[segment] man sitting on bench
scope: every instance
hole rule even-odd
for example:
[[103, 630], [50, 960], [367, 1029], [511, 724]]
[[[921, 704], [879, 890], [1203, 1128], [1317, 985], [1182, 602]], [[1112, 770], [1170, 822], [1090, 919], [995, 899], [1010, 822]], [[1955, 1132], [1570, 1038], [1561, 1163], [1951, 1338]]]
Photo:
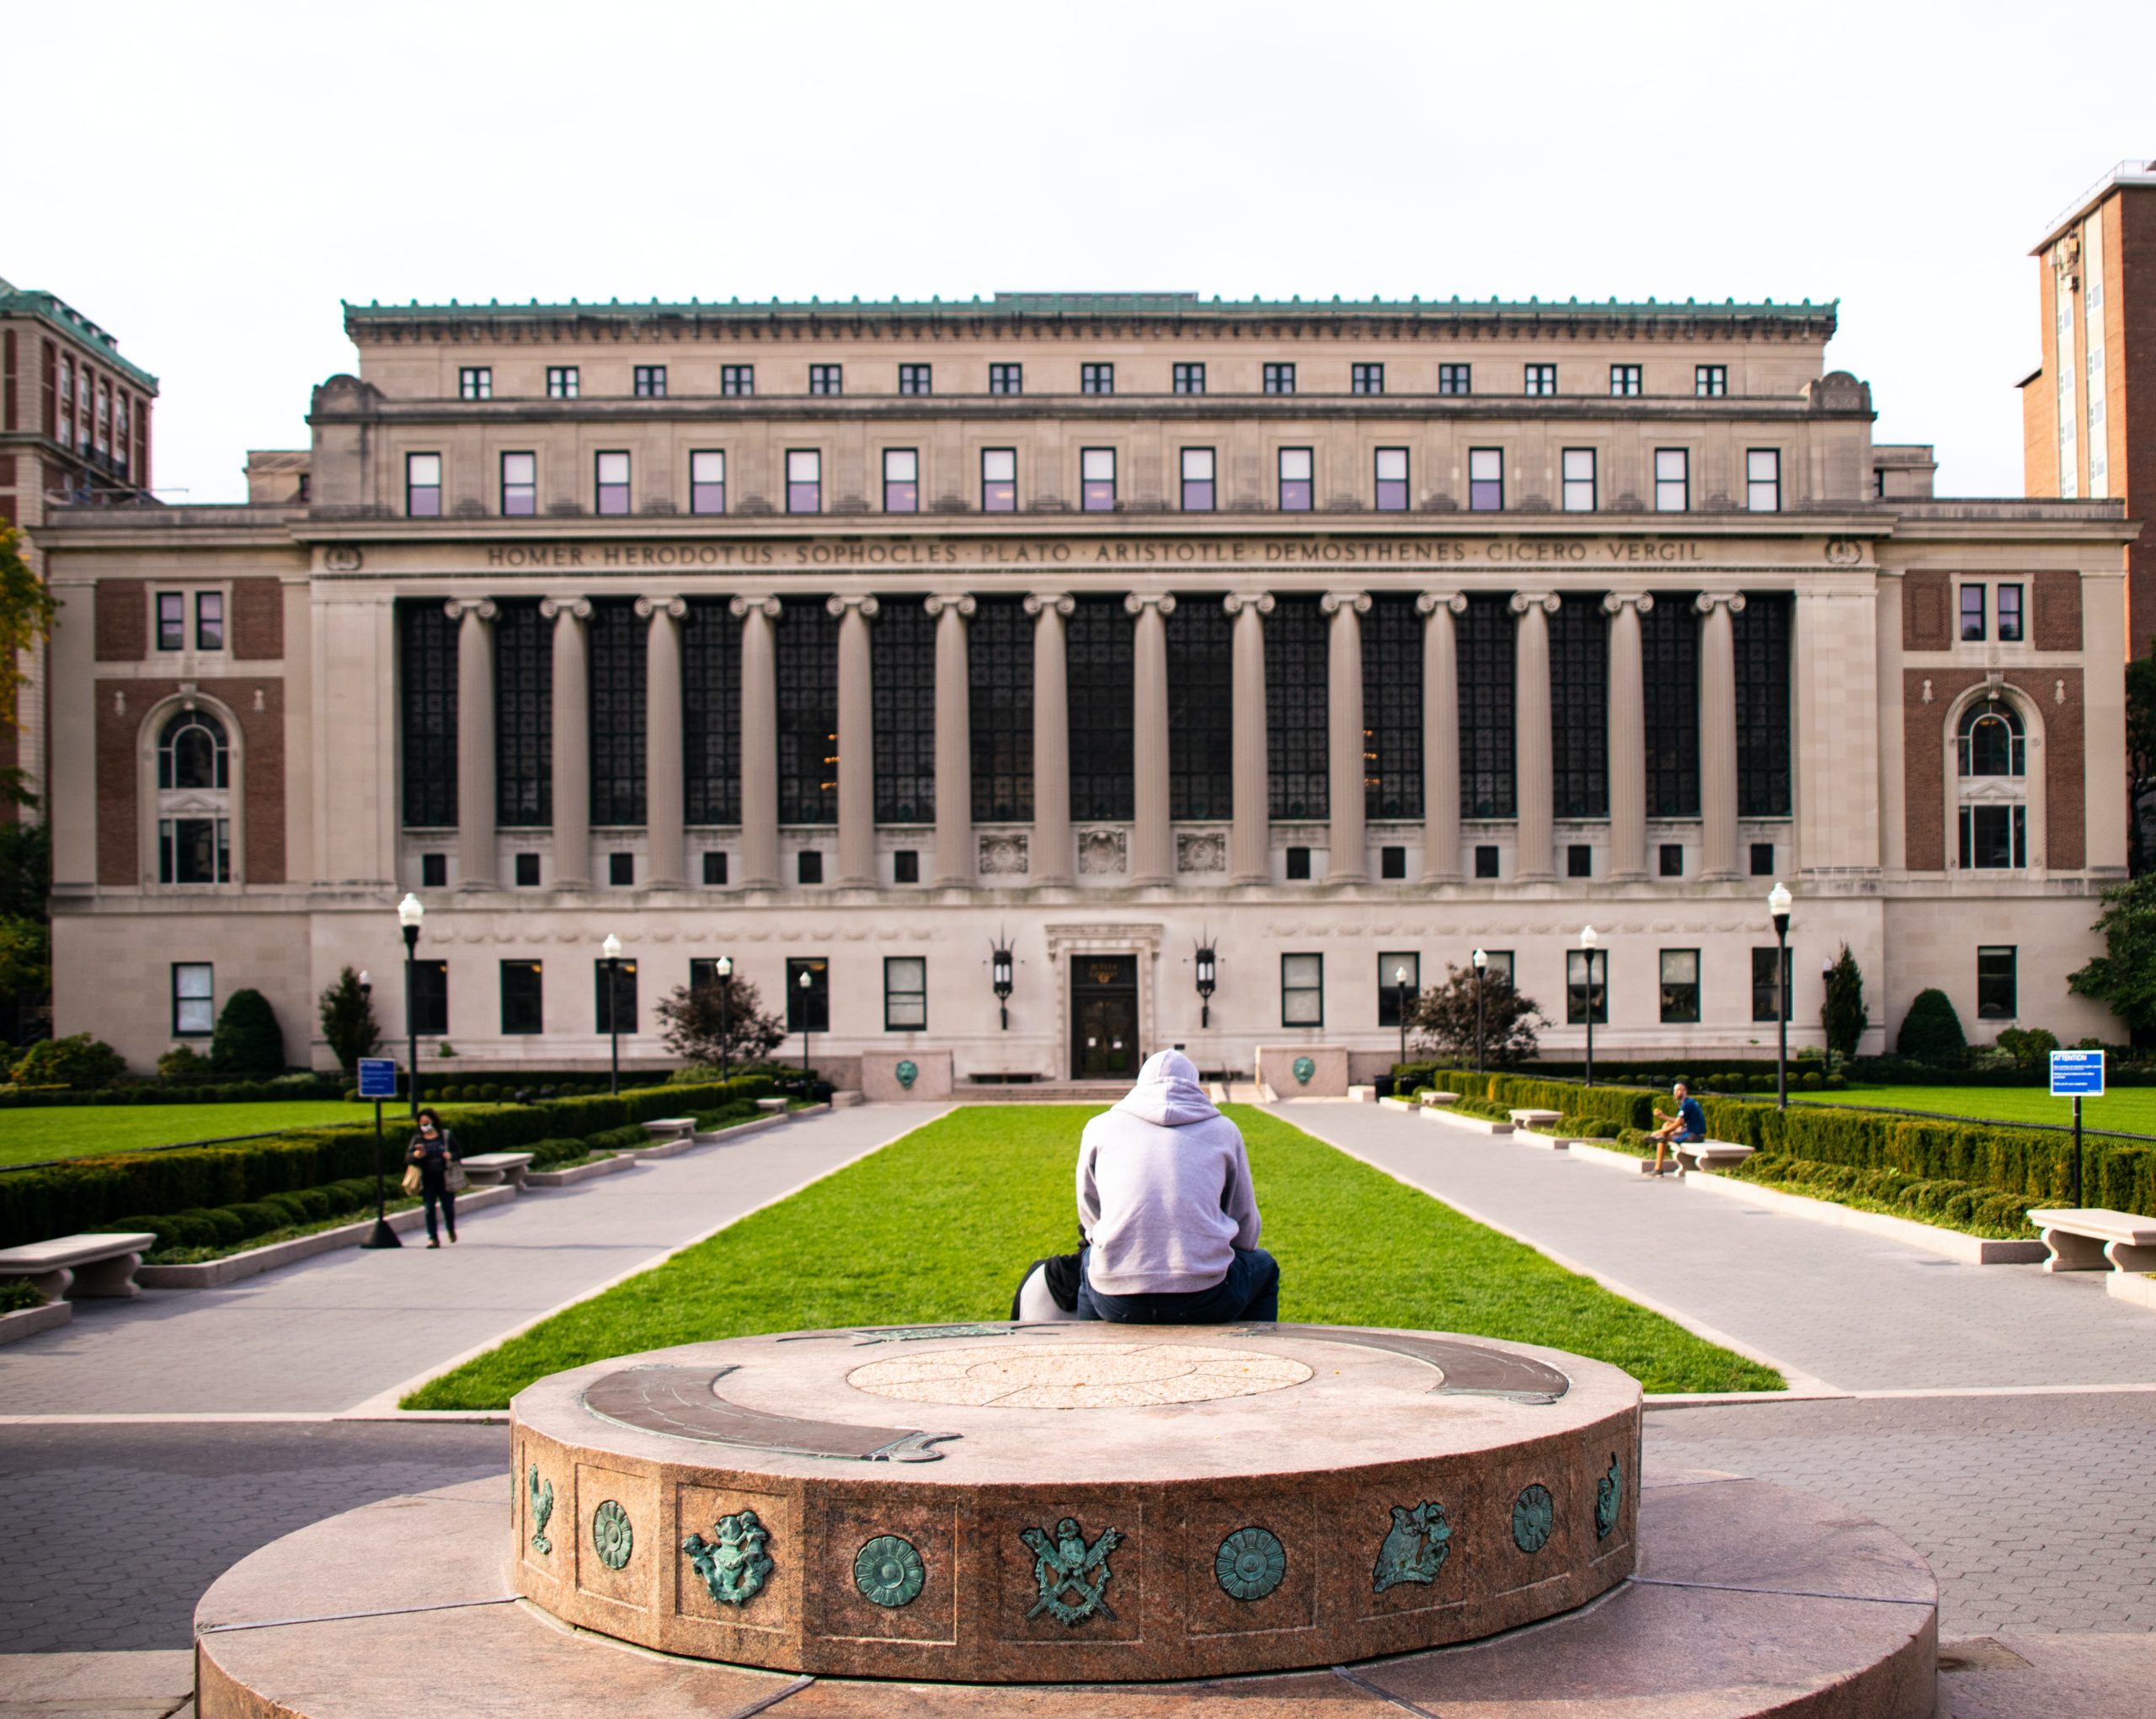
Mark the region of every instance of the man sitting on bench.
[[1678, 1108], [1673, 1117], [1657, 1110], [1654, 1114], [1660, 1126], [1650, 1137], [1656, 1147], [1653, 1175], [1664, 1174], [1664, 1152], [1673, 1145], [1700, 1143], [1706, 1138], [1706, 1123], [1702, 1106], [1689, 1096], [1686, 1083], [1679, 1081], [1674, 1084], [1673, 1095]]

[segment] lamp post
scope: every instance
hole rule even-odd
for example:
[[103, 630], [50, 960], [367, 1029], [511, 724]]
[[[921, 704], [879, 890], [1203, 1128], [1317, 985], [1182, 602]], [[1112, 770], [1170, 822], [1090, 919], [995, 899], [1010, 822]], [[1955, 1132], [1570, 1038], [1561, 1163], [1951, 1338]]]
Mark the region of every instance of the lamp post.
[[408, 893], [399, 903], [397, 910], [405, 949], [405, 1011], [408, 1030], [408, 1082], [411, 1113], [416, 1123], [420, 1098], [416, 1044], [415, 983], [415, 953], [424, 916], [424, 907], [414, 893]]
[[809, 1006], [813, 980], [809, 970], [804, 967], [798, 975], [798, 988], [801, 994], [801, 1014], [803, 1044], [803, 1093], [806, 1097], [810, 1074], [810, 1049], [811, 1019]]
[[1014, 965], [1011, 949], [1006, 936], [992, 945], [991, 976], [992, 988], [998, 1001], [1001, 1030], [1008, 1031], [1008, 1001], [1014, 989]]
[[1833, 1049], [1832, 1043], [1828, 1006], [1831, 1001], [1831, 988], [1837, 964], [1834, 960], [1822, 958], [1822, 1034], [1825, 1038], [1825, 1059], [1824, 1075], [1832, 1076]]
[[721, 1031], [722, 1081], [730, 1079], [730, 980], [734, 964], [730, 956], [722, 955], [714, 962], [714, 971], [718, 980], [721, 1012]]
[[1784, 884], [1777, 881], [1769, 893], [1768, 904], [1778, 940], [1775, 993], [1777, 999], [1778, 1051], [1777, 1065], [1777, 1108], [1785, 1111], [1787, 1103], [1787, 1029], [1790, 1015], [1788, 976], [1787, 938], [1793, 897]]
[[1395, 978], [1400, 1033], [1400, 1063], [1404, 1065], [1407, 1058], [1406, 1043], [1408, 1018], [1407, 992], [1407, 970], [1403, 964], [1396, 968]]
[[1595, 980], [1598, 936], [1592, 925], [1582, 927], [1579, 941], [1584, 954], [1585, 979], [1584, 988], [1584, 1005], [1586, 1038], [1584, 1084], [1591, 1088], [1593, 1079], [1593, 1032], [1596, 1012], [1596, 993]]
[[1194, 958], [1195, 987], [1201, 999], [1201, 1029], [1209, 1028], [1209, 1001], [1217, 986], [1216, 952], [1208, 942], [1197, 947]]
[[1476, 1070], [1479, 1076], [1484, 1071], [1484, 982], [1489, 959], [1486, 951], [1478, 947], [1472, 953], [1471, 960], [1476, 979]]
[[[402, 1244], [394, 1230], [387, 1223], [382, 1106], [380, 1097], [374, 1100], [376, 1139], [374, 1159], [376, 1198], [376, 1218], [367, 1239], [360, 1245], [365, 1249], [400, 1248]], [[364, 1010], [371, 1012], [372, 980], [369, 972], [362, 969], [357, 978], [362, 997]], [[364, 1080], [363, 1071], [355, 1065], [354, 1072]]]
[[618, 975], [623, 945], [616, 935], [611, 932], [601, 944], [606, 974], [607, 1022], [610, 1040], [610, 1093], [618, 1095], [619, 1071]]

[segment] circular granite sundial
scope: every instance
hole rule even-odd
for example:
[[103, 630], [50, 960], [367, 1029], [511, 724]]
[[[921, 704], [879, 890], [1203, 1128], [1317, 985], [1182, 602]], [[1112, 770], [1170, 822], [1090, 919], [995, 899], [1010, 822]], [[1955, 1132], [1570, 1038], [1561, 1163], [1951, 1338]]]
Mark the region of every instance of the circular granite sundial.
[[1156, 1679], [1338, 1663], [1476, 1638], [1581, 1606], [1632, 1572], [1639, 1453], [1640, 1389], [1616, 1368], [1524, 1345], [1422, 1332], [1286, 1325], [1215, 1327], [996, 1324], [799, 1333], [711, 1343], [605, 1362], [540, 1381], [513, 1402], [516, 1588], [564, 1622], [669, 1653], [798, 1672], [969, 1683]]

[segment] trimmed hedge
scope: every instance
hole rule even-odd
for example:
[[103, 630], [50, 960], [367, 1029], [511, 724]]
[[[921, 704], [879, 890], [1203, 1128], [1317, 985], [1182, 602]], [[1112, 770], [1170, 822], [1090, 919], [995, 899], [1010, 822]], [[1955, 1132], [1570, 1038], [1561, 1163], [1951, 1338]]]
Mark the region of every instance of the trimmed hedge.
[[145, 1104], [263, 1102], [338, 1098], [344, 1090], [334, 1076], [322, 1076], [303, 1086], [289, 1076], [274, 1081], [251, 1081], [162, 1085], [145, 1083], [120, 1085], [88, 1091], [34, 1087], [18, 1092], [0, 1087], [0, 1108]]
[[[0, 1247], [107, 1227], [125, 1215], [169, 1215], [200, 1209], [236, 1205], [373, 1173], [375, 1137], [371, 1121], [302, 1130], [228, 1145], [147, 1151], [0, 1172]], [[540, 1140], [579, 1140], [664, 1115], [691, 1113], [771, 1094], [769, 1078], [753, 1076], [701, 1087], [668, 1086], [463, 1113], [451, 1124], [464, 1154], [523, 1149]], [[406, 1136], [401, 1121], [384, 1135], [391, 1164], [399, 1163]]]
[[1572, 1122], [1604, 1121], [1620, 1127], [1652, 1128], [1652, 1108], [1660, 1095], [1640, 1089], [1598, 1085], [1590, 1088], [1580, 1083], [1513, 1073], [1492, 1072], [1482, 1074], [1430, 1064], [1400, 1065], [1399, 1074], [1410, 1088], [1424, 1086], [1459, 1093], [1462, 1098], [1495, 1104], [1499, 1116], [1513, 1108], [1555, 1109]]
[[2027, 1198], [1951, 1178], [1922, 1178], [1889, 1167], [1864, 1168], [1761, 1154], [1732, 1169], [1729, 1173], [1745, 1180], [1832, 1200], [1862, 1200], [1916, 1219], [1977, 1234], [2012, 1238], [2030, 1236], [2035, 1233], [2025, 1217]]

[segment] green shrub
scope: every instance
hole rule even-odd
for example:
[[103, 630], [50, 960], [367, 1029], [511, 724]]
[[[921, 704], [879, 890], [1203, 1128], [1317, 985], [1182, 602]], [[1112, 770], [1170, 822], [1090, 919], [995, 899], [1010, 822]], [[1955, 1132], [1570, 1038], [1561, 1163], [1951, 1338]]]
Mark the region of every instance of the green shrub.
[[32, 1045], [13, 1067], [12, 1078], [18, 1086], [59, 1086], [77, 1090], [92, 1090], [109, 1086], [125, 1073], [125, 1061], [111, 1046], [84, 1032], [64, 1038], [44, 1040]]
[[1967, 1050], [1966, 1036], [1950, 999], [1942, 990], [1929, 988], [1919, 992], [1903, 1022], [1897, 1041], [1897, 1053], [1903, 1057], [1935, 1065], [1951, 1065], [1961, 1060]]
[[0, 1315], [40, 1307], [46, 1305], [45, 1298], [27, 1280], [19, 1279], [0, 1279]]
[[2060, 1048], [2057, 1035], [2046, 1029], [2039, 1028], [2026, 1029], [2009, 1028], [1998, 1033], [1997, 1048], [2010, 1057], [2016, 1066], [2025, 1069], [2047, 1068], [2049, 1054]]
[[488, 1081], [479, 1084], [476, 1096], [483, 1102], [496, 1102], [502, 1097], [502, 1090], [499, 1083]]
[[159, 1076], [168, 1080], [180, 1081], [205, 1077], [211, 1070], [210, 1062], [189, 1046], [182, 1045], [168, 1051], [157, 1058], [155, 1065]]
[[210, 1061], [217, 1071], [230, 1076], [266, 1076], [281, 1073], [286, 1066], [282, 1033], [270, 1002], [258, 990], [244, 988], [232, 993], [219, 1017], [211, 1041]]
[[532, 1169], [546, 1169], [559, 1163], [584, 1156], [589, 1149], [583, 1139], [553, 1138], [538, 1140], [522, 1149], [533, 1154]]

